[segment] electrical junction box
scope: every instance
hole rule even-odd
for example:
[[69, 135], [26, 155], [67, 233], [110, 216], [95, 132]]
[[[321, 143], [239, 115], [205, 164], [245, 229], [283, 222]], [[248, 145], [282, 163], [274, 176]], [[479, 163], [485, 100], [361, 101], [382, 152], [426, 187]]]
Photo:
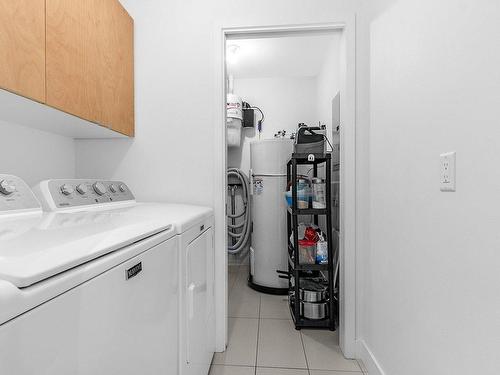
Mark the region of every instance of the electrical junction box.
[[255, 120], [254, 113], [254, 109], [248, 108], [243, 108], [243, 128], [251, 128], [255, 127]]

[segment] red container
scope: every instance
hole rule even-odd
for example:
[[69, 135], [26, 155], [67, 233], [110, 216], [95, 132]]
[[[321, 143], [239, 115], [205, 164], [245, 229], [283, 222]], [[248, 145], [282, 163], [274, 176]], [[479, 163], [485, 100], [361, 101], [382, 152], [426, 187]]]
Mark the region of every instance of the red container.
[[299, 252], [298, 250], [299, 258], [299, 264], [315, 264], [316, 260], [316, 241], [312, 241], [307, 239], [303, 239], [298, 241], [299, 245]]

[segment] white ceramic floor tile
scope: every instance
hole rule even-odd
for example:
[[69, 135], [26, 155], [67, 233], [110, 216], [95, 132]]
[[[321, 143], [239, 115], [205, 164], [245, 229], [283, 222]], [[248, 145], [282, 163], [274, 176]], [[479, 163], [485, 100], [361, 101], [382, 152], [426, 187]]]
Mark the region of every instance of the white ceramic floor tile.
[[261, 294], [248, 287], [246, 283], [246, 276], [240, 274], [239, 277], [232, 288], [229, 294], [229, 302], [228, 311], [229, 317], [235, 317], [258, 318], [260, 306]]
[[258, 319], [232, 318], [228, 318], [228, 345], [226, 351], [222, 353], [215, 353], [213, 364], [224, 365], [251, 366], [255, 366], [257, 345]]
[[244, 272], [240, 272], [236, 275], [238, 276], [237, 281], [238, 286], [242, 287], [246, 287], [252, 290], [254, 290], [248, 287], [248, 273]]
[[361, 370], [356, 361], [354, 360], [345, 359], [338, 344], [338, 333], [329, 331], [319, 330], [301, 330], [306, 354], [309, 367], [309, 369], [345, 371], [356, 371], [360, 372]]
[[256, 375], [309, 375], [308, 370], [295, 369], [273, 368], [267, 368], [257, 367]]
[[238, 276], [238, 274], [236, 273], [229, 273], [228, 276], [228, 294], [229, 296], [237, 280]]
[[236, 281], [236, 280], [240, 274], [237, 272], [233, 272], [229, 271], [228, 276], [231, 279], [235, 281]]
[[247, 264], [242, 264], [244, 265], [240, 265], [239, 272], [246, 275], [247, 277], [249, 273], [249, 265]]
[[288, 296], [279, 296], [262, 294], [261, 298], [261, 302], [260, 317], [268, 319], [291, 319], [290, 310], [288, 306]]
[[307, 368], [303, 347], [299, 331], [296, 331], [291, 320], [265, 319], [260, 319], [258, 350], [257, 365], [261, 367], [303, 368]]
[[230, 366], [221, 365], [212, 365], [210, 370], [209, 375], [254, 375], [255, 373], [255, 368], [253, 367]]
[[228, 316], [234, 318], [259, 318], [260, 302], [260, 296], [257, 294], [250, 293], [234, 286], [229, 297], [228, 306]]
[[229, 292], [228, 317], [255, 318], [259, 318], [260, 302], [261, 294], [247, 286], [247, 278], [248, 276], [247, 271], [244, 266], [239, 266], [244, 270], [237, 273], [237, 278]]
[[312, 375], [363, 375], [363, 373], [361, 372], [341, 371], [337, 371], [319, 370], [309, 370], [309, 374]]
[[248, 273], [246, 272], [240, 272], [236, 275], [238, 275], [238, 277], [235, 284], [238, 288], [243, 288], [248, 289], [256, 293], [259, 293], [248, 287]]

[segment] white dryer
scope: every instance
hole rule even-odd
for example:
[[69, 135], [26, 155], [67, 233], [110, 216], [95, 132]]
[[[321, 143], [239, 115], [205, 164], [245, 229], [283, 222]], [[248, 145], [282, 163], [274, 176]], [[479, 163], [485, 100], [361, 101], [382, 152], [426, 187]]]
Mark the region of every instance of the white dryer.
[[[114, 207], [113, 211], [117, 214], [123, 213], [130, 217], [159, 220], [172, 223], [179, 254], [177, 266], [178, 271], [179, 297], [176, 301], [178, 312], [178, 341], [175, 347], [162, 348], [171, 352], [175, 350], [178, 357], [179, 375], [204, 375], [208, 374], [215, 349], [215, 341], [214, 238], [213, 229], [214, 221], [213, 210], [208, 207], [178, 204], [160, 203], [147, 203], [131, 201], [120, 202], [122, 194], [129, 191], [126, 185], [117, 181], [73, 180], [48, 180], [40, 183], [34, 190], [40, 198], [45, 209], [60, 212], [73, 212], [75, 205], [96, 205], [97, 209], [105, 202], [110, 206]], [[70, 199], [73, 203], [68, 205]]]
[[0, 374], [32, 375], [159, 374], [178, 374], [178, 308], [177, 301], [179, 297], [178, 245], [174, 227], [169, 221], [155, 214], [139, 216], [129, 214], [121, 209], [135, 204], [133, 196], [124, 183], [119, 183], [117, 193], [98, 193], [96, 189], [89, 190], [95, 182], [79, 187], [85, 194], [78, 193], [69, 186], [50, 184], [48, 192], [65, 210], [61, 212], [42, 213], [38, 202], [29, 188], [20, 178], [0, 174]]
[[180, 319], [179, 350], [180, 375], [204, 375], [208, 374], [215, 349], [215, 309], [214, 234], [213, 230], [214, 220], [212, 208], [191, 205], [175, 204], [138, 203], [133, 207], [127, 208], [128, 212], [138, 215], [147, 215], [153, 205], [157, 213], [173, 223], [177, 235], [179, 247], [180, 293], [179, 313]]

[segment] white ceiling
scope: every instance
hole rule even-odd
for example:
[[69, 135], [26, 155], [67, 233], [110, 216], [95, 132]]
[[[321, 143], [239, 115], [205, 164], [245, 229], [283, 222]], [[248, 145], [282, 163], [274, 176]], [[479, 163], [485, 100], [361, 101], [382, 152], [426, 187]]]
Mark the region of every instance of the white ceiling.
[[[332, 48], [339, 48], [340, 32], [331, 32], [326, 34], [301, 35], [244, 39], [233, 39], [227, 41], [227, 55], [230, 55], [227, 60], [228, 73], [237, 78], [293, 77], [314, 77], [320, 72], [328, 52]], [[234, 45], [238, 46], [237, 52], [231, 56], [231, 51]]]

